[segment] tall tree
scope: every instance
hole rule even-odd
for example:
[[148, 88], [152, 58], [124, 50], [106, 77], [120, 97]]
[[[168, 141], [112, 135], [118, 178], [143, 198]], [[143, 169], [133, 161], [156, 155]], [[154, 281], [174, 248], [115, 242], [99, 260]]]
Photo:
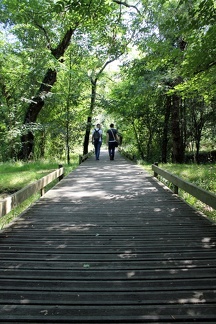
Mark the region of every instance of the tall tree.
[[124, 16], [121, 10], [119, 14], [118, 10], [114, 15], [107, 17], [109, 21], [106, 26], [106, 30], [104, 30], [104, 26], [101, 25], [102, 30], [97, 29], [96, 33], [91, 33], [88, 46], [92, 48], [92, 52], [90, 52], [92, 59], [89, 63], [89, 75], [91, 86], [91, 90], [89, 114], [87, 118], [87, 123], [84, 142], [83, 150], [83, 154], [88, 154], [88, 148], [90, 132], [92, 121], [93, 114], [96, 106], [97, 92], [98, 83], [103, 76], [107, 67], [113, 62], [120, 58], [124, 54], [127, 52], [127, 47], [133, 37], [134, 33], [133, 31], [128, 31], [124, 21]]
[[[46, 97], [47, 93], [51, 91], [52, 87], [56, 81], [57, 73], [56, 69], [49, 68], [46, 73], [38, 91], [32, 99], [30, 104], [27, 110], [24, 120], [24, 124], [28, 124], [35, 123], [39, 114], [41, 110], [44, 105], [44, 101]], [[25, 134], [23, 134], [21, 138], [22, 146], [19, 157], [21, 159], [27, 159], [29, 155], [33, 152], [34, 148], [34, 133], [30, 130]], [[63, 40], [59, 43], [57, 47], [51, 51], [53, 55], [57, 60], [64, 55], [64, 51], [65, 52], [70, 43], [71, 37], [74, 33], [74, 29], [70, 28], [66, 33], [63, 38]]]
[[[51, 90], [56, 81], [58, 64], [63, 60], [63, 57], [71, 41], [72, 36], [78, 27], [83, 29], [90, 26], [95, 27], [95, 23], [107, 16], [112, 9], [112, 3], [107, 4], [105, 0], [89, 2], [83, 1], [58, 1], [53, 3], [42, 0], [39, 2], [34, 0], [30, 3], [26, 0], [20, 2], [16, 0], [11, 0], [7, 1], [2, 1], [1, 8], [5, 22], [15, 25], [19, 25], [21, 29], [25, 30], [26, 34], [19, 34], [21, 42], [28, 43], [27, 38], [31, 39], [33, 37], [44, 51], [46, 50], [49, 57], [53, 61], [48, 66], [39, 88], [33, 97], [24, 117], [24, 125], [30, 125], [36, 121], [39, 113], [44, 105], [45, 99], [47, 95]], [[20, 158], [26, 159], [33, 150], [34, 142], [34, 135], [28, 126], [28, 130], [21, 138], [22, 144], [22, 148], [20, 152]], [[30, 24], [31, 28], [24, 28]], [[40, 37], [35, 36], [39, 33]]]

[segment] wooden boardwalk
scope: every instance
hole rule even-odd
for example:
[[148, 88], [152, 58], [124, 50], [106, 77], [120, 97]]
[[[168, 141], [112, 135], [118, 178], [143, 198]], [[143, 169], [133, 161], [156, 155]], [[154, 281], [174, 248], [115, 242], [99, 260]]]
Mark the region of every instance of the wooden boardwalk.
[[93, 157], [86, 161], [23, 214], [14, 224], [0, 233], [0, 323], [7, 323], [156, 323], [216, 323], [216, 227], [165, 188], [139, 167], [127, 161], [118, 155], [115, 161], [108, 161], [107, 152], [102, 152], [100, 161], [95, 161]]

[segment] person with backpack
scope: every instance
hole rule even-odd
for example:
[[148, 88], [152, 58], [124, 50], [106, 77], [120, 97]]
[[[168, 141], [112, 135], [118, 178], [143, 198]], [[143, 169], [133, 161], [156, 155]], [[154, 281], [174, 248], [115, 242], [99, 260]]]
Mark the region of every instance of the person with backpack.
[[107, 143], [108, 149], [110, 160], [114, 160], [115, 153], [115, 149], [118, 145], [118, 142], [119, 138], [117, 132], [117, 131], [114, 127], [114, 123], [110, 124], [110, 128], [107, 132]]
[[92, 137], [92, 144], [94, 145], [95, 149], [95, 156], [96, 160], [99, 160], [100, 154], [100, 150], [102, 143], [102, 134], [101, 125], [99, 124], [97, 124], [95, 129], [93, 130]]

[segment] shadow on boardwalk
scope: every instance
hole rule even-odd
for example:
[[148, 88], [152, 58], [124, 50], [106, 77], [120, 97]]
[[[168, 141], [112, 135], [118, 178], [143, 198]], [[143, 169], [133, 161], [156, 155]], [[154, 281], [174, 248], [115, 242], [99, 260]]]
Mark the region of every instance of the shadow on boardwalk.
[[93, 157], [82, 164], [21, 216], [15, 223], [0, 234], [0, 322], [7, 323], [162, 323], [182, 322], [189, 323], [199, 322], [204, 323], [216, 323], [216, 235], [215, 226], [157, 182], [138, 166], [127, 161], [117, 154], [115, 161], [108, 161], [107, 152], [102, 152], [100, 161], [95, 161]]

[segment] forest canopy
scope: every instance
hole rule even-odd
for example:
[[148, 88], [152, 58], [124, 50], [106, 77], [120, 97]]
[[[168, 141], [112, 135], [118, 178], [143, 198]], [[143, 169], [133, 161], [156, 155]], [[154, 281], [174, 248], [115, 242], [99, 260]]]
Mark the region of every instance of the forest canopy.
[[31, 156], [35, 159], [53, 156], [66, 158], [69, 163], [71, 152], [76, 148], [80, 148], [84, 154], [88, 152], [91, 130], [98, 121], [105, 131], [111, 121], [115, 123], [123, 140], [122, 147], [141, 158], [151, 162], [156, 161], [182, 163], [187, 161], [190, 152], [193, 161], [200, 162], [200, 150], [208, 150], [210, 159], [214, 159], [216, 135], [216, 5], [214, 0], [136, 0], [119, 1], [115, 0], [1, 0], [0, 5], [0, 136], [0, 162], [19, 159], [28, 160]]

